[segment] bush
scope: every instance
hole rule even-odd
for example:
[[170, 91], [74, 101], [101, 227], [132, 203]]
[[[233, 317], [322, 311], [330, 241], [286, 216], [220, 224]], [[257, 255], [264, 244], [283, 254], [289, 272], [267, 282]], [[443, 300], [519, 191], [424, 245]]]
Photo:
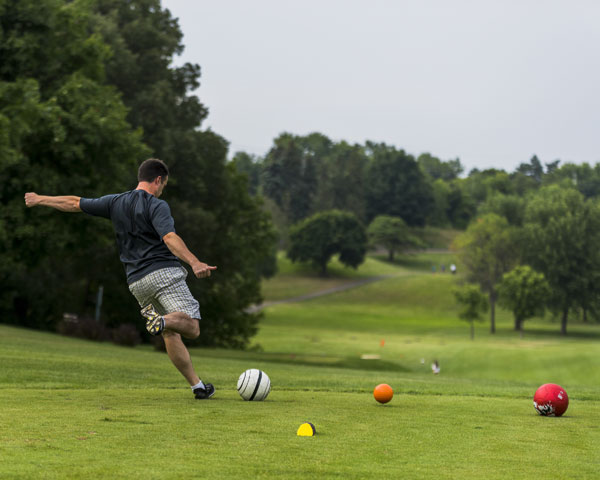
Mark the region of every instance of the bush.
[[75, 315], [65, 314], [62, 321], [57, 325], [57, 330], [60, 334], [85, 339], [97, 341], [105, 341], [110, 339], [110, 332], [105, 325], [90, 317], [79, 317]]
[[122, 324], [112, 330], [112, 342], [118, 345], [134, 347], [142, 342], [142, 339], [139, 332], [136, 327], [136, 326], [130, 323], [125, 323], [127, 324]]

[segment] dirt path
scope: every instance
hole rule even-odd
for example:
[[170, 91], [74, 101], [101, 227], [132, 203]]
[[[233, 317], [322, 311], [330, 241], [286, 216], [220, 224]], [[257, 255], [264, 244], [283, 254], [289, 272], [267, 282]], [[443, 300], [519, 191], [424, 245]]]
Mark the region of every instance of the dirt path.
[[328, 295], [339, 292], [362, 286], [379, 281], [398, 276], [399, 275], [382, 275], [348, 283], [331, 288], [310, 293], [295, 297], [280, 300], [264, 302], [258, 305], [252, 306], [246, 309], [246, 312], [251, 313], [257, 312], [267, 307], [280, 304], [298, 302], [308, 300], [322, 296]]

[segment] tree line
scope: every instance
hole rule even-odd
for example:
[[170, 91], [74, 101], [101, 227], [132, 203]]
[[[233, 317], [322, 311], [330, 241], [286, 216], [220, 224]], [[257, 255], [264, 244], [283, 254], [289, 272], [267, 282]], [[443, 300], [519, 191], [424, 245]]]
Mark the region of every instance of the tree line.
[[489, 304], [491, 333], [495, 333], [495, 310], [498, 301], [515, 314], [515, 330], [522, 330], [524, 320], [548, 309], [561, 320], [561, 333], [566, 334], [569, 316], [600, 321], [599, 281], [600, 269], [600, 165], [565, 163], [556, 160], [543, 164], [536, 155], [510, 173], [500, 169], [472, 170], [465, 175], [459, 159], [444, 161], [428, 153], [416, 157], [392, 146], [367, 142], [363, 145], [335, 142], [318, 132], [302, 137], [285, 132], [275, 139], [272, 147], [262, 158], [238, 151], [232, 160], [236, 168], [249, 177], [249, 193], [266, 196], [266, 204], [275, 219], [291, 260], [310, 261], [324, 273], [328, 259], [337, 253], [344, 264], [355, 267], [362, 263], [368, 244], [386, 247], [391, 261], [397, 252], [424, 246], [420, 232], [423, 226], [452, 227], [463, 231], [454, 244], [469, 277], [487, 297], [487, 302], [479, 301], [470, 286], [456, 296], [467, 307], [464, 319], [478, 318], [473, 312]]

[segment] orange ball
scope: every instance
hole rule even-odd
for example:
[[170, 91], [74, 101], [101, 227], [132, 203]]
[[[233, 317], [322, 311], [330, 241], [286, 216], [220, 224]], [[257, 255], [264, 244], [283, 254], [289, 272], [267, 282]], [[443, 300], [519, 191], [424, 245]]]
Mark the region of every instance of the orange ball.
[[392, 399], [393, 395], [393, 389], [387, 384], [381, 384], [376, 386], [373, 393], [374, 397], [378, 402], [383, 404], [388, 402]]

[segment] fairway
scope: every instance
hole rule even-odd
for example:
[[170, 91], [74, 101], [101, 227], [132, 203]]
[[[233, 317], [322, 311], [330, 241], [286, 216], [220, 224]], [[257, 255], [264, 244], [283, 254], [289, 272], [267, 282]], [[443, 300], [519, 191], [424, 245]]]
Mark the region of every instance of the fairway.
[[[489, 335], [487, 321], [477, 325], [474, 342], [469, 339], [468, 325], [457, 319], [450, 292], [453, 276], [429, 273], [430, 259], [385, 266], [385, 280], [312, 300], [269, 307], [250, 352], [193, 348], [192, 353], [198, 372], [218, 388], [214, 399], [196, 402], [166, 356], [145, 346], [133, 349], [84, 341], [0, 325], [0, 459], [0, 478], [309, 478], [599, 478], [600, 350], [598, 325], [571, 324], [569, 338], [560, 338], [557, 324], [539, 319], [526, 323], [524, 339], [512, 331], [510, 315], [499, 311], [497, 336]], [[545, 382], [558, 382], [569, 392], [570, 407], [562, 418], [539, 417], [531, 404], [535, 389]], [[243, 402], [235, 390], [238, 377], [247, 368], [261, 368], [271, 377], [272, 391], [265, 402]], [[394, 387], [394, 399], [384, 406], [374, 401], [371, 390], [381, 382]], [[316, 426], [316, 437], [296, 437], [296, 429], [307, 420]], [[347, 278], [380, 274], [377, 259], [370, 259], [367, 273], [349, 271]], [[301, 274], [290, 268], [286, 274], [293, 291]], [[441, 362], [441, 375], [433, 376], [429, 365], [434, 358]], [[306, 275], [300, 288], [308, 292], [315, 286]], [[379, 355], [379, 360], [361, 360], [363, 354]]]

